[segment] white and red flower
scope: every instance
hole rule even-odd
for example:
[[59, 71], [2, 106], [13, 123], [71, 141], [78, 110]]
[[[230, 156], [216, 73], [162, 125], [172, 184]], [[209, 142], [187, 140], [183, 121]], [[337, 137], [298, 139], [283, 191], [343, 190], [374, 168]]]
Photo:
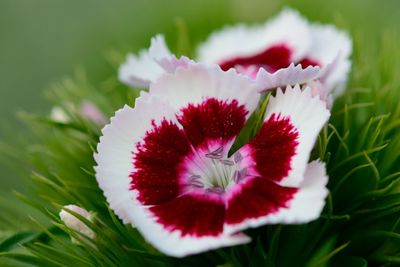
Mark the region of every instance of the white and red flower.
[[285, 9], [280, 14], [263, 25], [257, 26], [240, 25], [228, 27], [212, 34], [198, 49], [198, 60], [202, 62], [219, 64], [225, 70], [234, 67], [240, 72], [246, 73], [258, 81], [261, 85], [261, 90], [264, 91], [287, 84], [293, 85], [297, 83], [304, 83], [317, 78], [322, 82], [325, 93], [332, 93], [335, 97], [342, 93], [351, 66], [350, 57], [352, 49], [351, 40], [347, 34], [331, 25], [324, 25], [316, 23], [310, 23], [297, 12], [290, 9]]
[[136, 100], [134, 108], [127, 106], [119, 110], [104, 129], [95, 155], [97, 180], [114, 212], [126, 223], [134, 224], [148, 242], [165, 254], [180, 257], [220, 247], [247, 243], [251, 239], [240, 231], [247, 228], [276, 223], [305, 223], [318, 218], [325, 202], [327, 177], [324, 164], [318, 161], [309, 162], [310, 153], [320, 130], [331, 115], [324, 102], [310, 93], [312, 89], [288, 86], [284, 91], [278, 90], [275, 96], [270, 99], [265, 115], [264, 123], [258, 133], [241, 148], [231, 152], [231, 146], [258, 104], [260, 96], [254, 92], [258, 87], [252, 80], [232, 69], [224, 72], [218, 65], [192, 64], [187, 62], [169, 73], [165, 73], [150, 85], [149, 93], [143, 92]]
[[[351, 65], [350, 59], [352, 44], [348, 35], [331, 25], [325, 25], [309, 22], [295, 11], [290, 9], [285, 9], [276, 17], [260, 26], [253, 26], [239, 25], [227, 27], [210, 35], [209, 39], [198, 47], [198, 62], [219, 64], [223, 70], [234, 68], [239, 72], [247, 75], [257, 81], [261, 92], [287, 85], [303, 84], [316, 79], [320, 82], [319, 92], [324, 100], [331, 94], [335, 97], [342, 94]], [[166, 66], [165, 62], [174, 57], [167, 47], [162, 36], [158, 35], [152, 39], [150, 49], [142, 51], [139, 56], [129, 55], [128, 60], [120, 67], [120, 80], [132, 86], [147, 86], [151, 81], [155, 81], [163, 72], [171, 72], [171, 66]], [[175, 63], [172, 67], [181, 64], [187, 64], [189, 60], [185, 58], [175, 59]]]

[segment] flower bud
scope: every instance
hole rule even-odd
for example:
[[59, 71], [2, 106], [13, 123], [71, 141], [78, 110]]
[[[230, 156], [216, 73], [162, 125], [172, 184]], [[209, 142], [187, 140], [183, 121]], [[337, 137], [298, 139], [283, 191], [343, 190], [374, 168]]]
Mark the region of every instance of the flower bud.
[[[87, 225], [72, 214], [67, 211], [63, 209], [59, 214], [59, 215], [61, 219], [67, 227], [71, 229], [81, 233], [87, 236], [92, 239], [94, 239], [95, 235], [94, 233]], [[80, 215], [88, 220], [92, 221], [92, 214], [90, 213], [86, 210], [78, 206], [74, 205], [67, 205], [63, 207], [74, 212]], [[72, 241], [75, 243], [79, 243], [78, 241], [73, 238]]]

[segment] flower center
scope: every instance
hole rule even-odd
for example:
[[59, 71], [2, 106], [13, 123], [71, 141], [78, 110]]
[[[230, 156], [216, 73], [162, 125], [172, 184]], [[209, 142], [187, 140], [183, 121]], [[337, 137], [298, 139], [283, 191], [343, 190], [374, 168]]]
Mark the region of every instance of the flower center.
[[186, 190], [195, 191], [204, 191], [208, 193], [223, 194], [229, 190], [234, 185], [243, 180], [243, 178], [247, 176], [247, 169], [241, 167], [242, 156], [238, 151], [231, 157], [226, 157], [227, 154], [224, 147], [221, 146], [211, 150], [204, 150], [202, 149], [197, 151], [191, 155], [184, 161], [186, 166], [183, 177]]

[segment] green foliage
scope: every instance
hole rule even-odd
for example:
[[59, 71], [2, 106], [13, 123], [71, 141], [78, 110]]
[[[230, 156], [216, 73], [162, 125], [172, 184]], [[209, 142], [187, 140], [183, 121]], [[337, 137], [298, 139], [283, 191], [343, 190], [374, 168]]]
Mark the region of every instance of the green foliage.
[[[320, 158], [327, 163], [330, 180], [329, 184], [330, 194], [320, 219], [305, 225], [272, 225], [246, 231], [254, 241], [247, 245], [225, 248], [181, 259], [166, 257], [147, 244], [136, 230], [129, 225], [124, 225], [107, 206], [106, 201], [96, 183], [93, 170], [94, 163], [93, 154], [100, 135], [100, 126], [83, 117], [78, 111], [79, 104], [84, 100], [90, 100], [109, 117], [126, 103], [132, 106], [139, 92], [120, 85], [115, 76], [93, 86], [80, 71], [73, 80], [67, 79], [49, 91], [48, 96], [55, 106], [61, 107], [70, 119], [66, 122], [55, 121], [48, 116], [21, 115], [35, 135], [35, 142], [19, 147], [23, 154], [15, 153], [23, 163], [32, 169], [30, 182], [34, 195], [18, 195], [22, 201], [41, 211], [45, 218], [39, 222], [34, 218], [29, 218], [32, 226], [30, 230], [18, 231], [5, 224], [2, 228], [11, 230], [0, 236], [0, 265], [5, 266], [222, 266], [226, 267], [259, 266], [283, 267], [288, 266], [357, 266], [378, 265], [390, 266], [400, 263], [400, 134], [400, 106], [397, 102], [400, 98], [400, 55], [395, 44], [399, 43], [400, 38], [392, 33], [384, 34], [381, 44], [365, 36], [355, 32], [355, 48], [353, 72], [345, 95], [336, 101], [330, 122], [322, 131], [313, 154], [313, 158]], [[68, 204], [74, 204], [96, 213], [92, 222], [73, 212], [69, 212], [85, 223], [97, 236], [93, 240], [65, 226], [58, 217], [61, 207]], [[261, 107], [252, 118], [253, 127], [260, 127], [260, 120], [268, 100], [267, 95]], [[236, 146], [255, 133], [251, 126], [242, 132]], [[184, 51], [189, 47], [186, 37], [179, 41]], [[110, 62], [118, 63], [120, 56], [115, 54]], [[79, 240], [79, 244], [73, 243], [70, 237]], [[180, 31], [187, 31], [180, 23]]]

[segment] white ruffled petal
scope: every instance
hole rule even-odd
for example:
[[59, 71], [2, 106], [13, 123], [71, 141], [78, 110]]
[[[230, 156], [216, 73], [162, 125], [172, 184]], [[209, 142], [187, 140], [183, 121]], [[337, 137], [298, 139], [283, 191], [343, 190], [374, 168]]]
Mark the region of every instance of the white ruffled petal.
[[156, 61], [162, 60], [162, 59], [166, 58], [171, 57], [172, 54], [168, 47], [167, 47], [164, 36], [161, 34], [157, 34], [157, 35], [151, 38], [151, 44], [149, 49], [149, 53], [152, 58]]
[[296, 154], [291, 161], [291, 169], [287, 177], [280, 182], [280, 185], [287, 186], [297, 186], [301, 183], [310, 155], [311, 151], [315, 144], [318, 135], [324, 124], [328, 121], [330, 114], [325, 102], [321, 100], [319, 96], [312, 96], [310, 88], [301, 89], [298, 84], [294, 87], [288, 86], [283, 94], [282, 89], [278, 89], [276, 96], [271, 98], [266, 111], [265, 119], [267, 120], [274, 114], [288, 117], [296, 129], [299, 135], [297, 141], [298, 141], [298, 145], [296, 149]]
[[176, 257], [183, 257], [218, 248], [248, 243], [252, 240], [242, 233], [238, 233], [226, 234], [222, 233], [218, 236], [207, 236], [203, 237], [187, 236], [182, 237], [179, 231], [170, 232], [162, 227], [163, 226], [155, 221], [155, 219], [147, 209], [143, 206], [139, 206], [130, 212], [130, 216], [134, 217], [137, 227], [147, 241], [154, 245], [160, 251], [168, 255]]
[[233, 58], [242, 57], [246, 57], [254, 55], [266, 50], [269, 46], [284, 44], [288, 46], [292, 52], [292, 61], [300, 60], [309, 50], [311, 43], [311, 35], [308, 22], [297, 12], [291, 9], [285, 9], [279, 15], [260, 26], [247, 26], [242, 24], [226, 27], [219, 31], [212, 33], [208, 39], [198, 47], [198, 59], [200, 62], [213, 63], [219, 63]]
[[149, 55], [148, 50], [142, 50], [139, 55], [129, 54], [125, 62], [120, 66], [118, 75], [120, 81], [130, 86], [147, 87], [151, 82], [156, 80], [164, 71], [154, 59]]
[[278, 87], [283, 87], [287, 85], [293, 86], [296, 84], [302, 84], [312, 80], [318, 77], [320, 69], [319, 67], [308, 66], [307, 68], [303, 69], [301, 65], [295, 66], [293, 62], [289, 67], [279, 70], [274, 73], [268, 73], [265, 69], [261, 68], [257, 74], [256, 81], [259, 87], [259, 92], [265, 92], [269, 90], [275, 89]]
[[307, 57], [311, 58], [317, 61], [322, 65], [321, 76], [321, 80], [329, 93], [332, 93], [334, 97], [340, 96], [343, 92], [351, 67], [350, 57], [352, 50], [352, 44], [351, 39], [347, 33], [338, 29], [331, 25], [313, 24], [311, 28], [312, 38], [312, 45]]
[[174, 73], [179, 66], [184, 68], [189, 66], [189, 64], [194, 64], [194, 62], [187, 57], [183, 56], [179, 58], [172, 54], [166, 45], [164, 36], [159, 34], [152, 38], [151, 45], [149, 49], [149, 54], [166, 72], [170, 73]]
[[258, 103], [259, 97], [257, 93], [257, 87], [255, 83], [244, 75], [238, 75], [234, 69], [226, 72], [220, 69], [218, 65], [207, 66], [202, 63], [190, 64], [185, 68], [177, 68], [175, 74], [166, 74], [150, 86], [150, 94], [159, 95], [166, 98], [173, 107], [178, 110], [186, 106], [190, 103], [194, 104], [198, 104], [208, 98], [215, 98], [221, 100], [237, 100], [240, 105], [244, 105], [249, 112], [248, 116], [254, 111]]
[[152, 122], [157, 123], [166, 118], [176, 122], [175, 111], [169, 105], [160, 99], [146, 93], [136, 99], [135, 108], [125, 106], [116, 112], [115, 117], [112, 118], [110, 124], [106, 125], [102, 131], [103, 136], [100, 139], [97, 149], [98, 152], [94, 155], [97, 165], [95, 168], [96, 172], [96, 178], [110, 205], [118, 217], [126, 223], [132, 222], [129, 211], [132, 207], [131, 203], [135, 198], [133, 193], [130, 189], [130, 179], [129, 175], [134, 171], [132, 161], [132, 154], [136, 149], [135, 144], [140, 141], [147, 131], [152, 129]]
[[160, 63], [166, 61], [167, 63], [170, 58], [174, 58], [168, 48], [165, 42], [163, 35], [158, 35], [154, 36], [151, 40], [151, 44], [149, 49], [145, 49], [140, 51], [138, 55], [130, 54], [127, 57], [126, 61], [120, 66], [119, 71], [119, 80], [124, 83], [131, 86], [147, 87], [150, 83], [155, 81], [159, 77], [166, 71]]

